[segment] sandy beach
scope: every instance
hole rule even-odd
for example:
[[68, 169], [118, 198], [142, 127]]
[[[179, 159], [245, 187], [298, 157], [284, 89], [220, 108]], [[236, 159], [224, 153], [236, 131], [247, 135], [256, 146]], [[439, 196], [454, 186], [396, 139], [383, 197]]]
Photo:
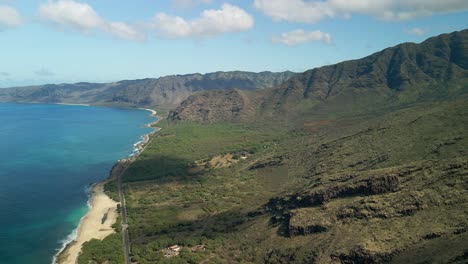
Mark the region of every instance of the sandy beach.
[[92, 239], [103, 239], [116, 231], [111, 227], [116, 221], [118, 215], [117, 210], [117, 205], [118, 203], [109, 198], [104, 192], [104, 183], [99, 183], [93, 187], [90, 203], [91, 207], [89, 211], [81, 221], [77, 232], [77, 236], [75, 240], [66, 246], [66, 248], [57, 256], [57, 263], [62, 264], [75, 264], [82, 247], [83, 243]]
[[151, 112], [151, 116], [152, 116], [156, 117], [157, 115], [157, 111], [151, 109], [145, 108], [140, 108], [141, 110], [145, 110]]

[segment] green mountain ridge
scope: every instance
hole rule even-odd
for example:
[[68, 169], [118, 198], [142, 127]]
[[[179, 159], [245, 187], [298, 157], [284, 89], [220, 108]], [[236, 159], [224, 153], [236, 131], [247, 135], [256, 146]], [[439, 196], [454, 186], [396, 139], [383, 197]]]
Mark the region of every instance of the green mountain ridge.
[[[203, 120], [212, 122], [218, 120], [227, 120], [236, 121], [255, 120], [258, 114], [268, 114], [273, 117], [288, 115], [288, 118], [308, 113], [319, 112], [325, 107], [327, 112], [365, 112], [369, 110], [413, 103], [424, 100], [437, 100], [454, 97], [468, 92], [468, 69], [467, 65], [468, 55], [466, 48], [468, 44], [468, 30], [464, 30], [431, 38], [419, 44], [406, 43], [382, 50], [362, 59], [347, 61], [336, 64], [313, 69], [296, 75], [273, 90], [249, 93], [244, 91], [216, 92], [207, 92], [193, 96], [179, 106], [171, 115], [170, 119], [191, 120]], [[219, 118], [209, 116], [211, 112], [216, 112]], [[233, 94], [237, 95], [238, 102], [233, 103]], [[252, 111], [251, 107], [255, 108], [259, 111]], [[218, 102], [215, 106], [212, 102]], [[251, 101], [254, 105], [250, 106]]]
[[208, 90], [236, 88], [246, 90], [264, 89], [277, 86], [296, 74], [288, 71], [279, 73], [265, 72], [257, 73], [238, 71], [230, 72], [217, 72], [205, 74], [198, 74], [177, 75], [137, 80], [128, 80], [112, 83], [98, 83], [52, 84], [36, 86], [9, 88], [0, 89], [0, 102], [31, 102], [54, 103], [75, 103], [101, 105], [135, 107], [155, 107], [168, 109], [175, 107], [189, 96], [200, 91]]

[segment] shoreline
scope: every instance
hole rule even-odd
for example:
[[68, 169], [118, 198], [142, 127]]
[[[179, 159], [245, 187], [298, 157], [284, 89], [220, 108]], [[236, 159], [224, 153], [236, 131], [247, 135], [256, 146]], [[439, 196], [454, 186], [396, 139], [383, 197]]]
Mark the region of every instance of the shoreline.
[[114, 225], [118, 217], [117, 206], [118, 202], [114, 201], [104, 193], [104, 185], [106, 181], [95, 184], [92, 188], [89, 201], [88, 202], [90, 208], [86, 215], [81, 219], [77, 229], [75, 229], [76, 237], [66, 245], [64, 247], [53, 259], [54, 263], [67, 264], [75, 264], [81, 251], [82, 245], [86, 242], [92, 239], [97, 239], [101, 240], [111, 234], [116, 232], [112, 226]]
[[153, 131], [149, 133], [142, 136], [142, 140], [134, 144], [134, 150], [133, 154], [131, 154], [129, 158], [134, 158], [138, 156], [144, 149], [151, 139], [151, 135], [152, 135], [160, 130], [161, 129], [157, 127], [153, 127], [161, 120], [161, 117], [157, 116], [157, 111], [151, 109], [145, 108], [139, 108], [137, 109], [148, 111], [151, 113], [150, 116], [155, 117], [156, 121], [153, 122], [145, 125], [146, 128], [150, 128], [154, 130]]
[[137, 108], [141, 110], [149, 111], [151, 116], [157, 120], [144, 126], [155, 130], [142, 136], [142, 140], [134, 144], [134, 152], [128, 157], [117, 161], [111, 169], [108, 177], [104, 180], [92, 185], [89, 195], [88, 204], [89, 210], [81, 219], [78, 225], [66, 239], [62, 247], [53, 257], [52, 264], [73, 264], [77, 263], [78, 257], [81, 252], [82, 246], [85, 242], [95, 239], [103, 240], [107, 236], [116, 232], [112, 226], [120, 215], [117, 211], [117, 206], [121, 203], [111, 199], [104, 191], [104, 187], [105, 183], [123, 173], [126, 169], [144, 149], [151, 139], [152, 135], [161, 129], [153, 126], [161, 119], [157, 114], [157, 111], [151, 109], [141, 108]]
[[92, 105], [86, 104], [82, 104], [66, 103], [54, 103], [52, 104], [61, 105], [76, 106], [88, 106], [88, 107]]

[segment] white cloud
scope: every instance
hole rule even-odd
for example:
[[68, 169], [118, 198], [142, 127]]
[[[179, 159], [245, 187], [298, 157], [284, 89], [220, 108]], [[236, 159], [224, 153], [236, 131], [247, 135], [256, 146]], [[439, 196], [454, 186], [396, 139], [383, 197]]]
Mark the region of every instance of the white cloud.
[[104, 30], [119, 38], [129, 40], [144, 41], [145, 39], [145, 35], [137, 30], [133, 27], [125, 23], [121, 22], [110, 22], [105, 25]]
[[144, 35], [128, 24], [121, 22], [115, 22], [107, 21], [99, 16], [89, 4], [68, 0], [59, 0], [57, 1], [50, 1], [39, 6], [38, 15], [40, 21], [50, 24], [62, 30], [75, 31], [86, 34], [90, 34], [96, 30], [101, 30], [109, 33], [116, 37], [128, 40], [133, 40], [140, 41], [145, 39]]
[[170, 38], [199, 38], [217, 35], [230, 32], [238, 32], [247, 30], [252, 28], [254, 24], [254, 20], [252, 16], [239, 7], [228, 4], [223, 4], [220, 10], [206, 10], [201, 13], [200, 17], [193, 20], [188, 21], [181, 17], [168, 15], [164, 13], [159, 13], [155, 15], [152, 21], [152, 26], [156, 31], [157, 35]]
[[88, 4], [64, 0], [53, 2], [49, 1], [48, 3], [41, 4], [38, 11], [39, 18], [43, 21], [54, 24], [54, 25], [67, 30], [76, 30], [85, 33], [89, 33], [97, 28], [101, 27], [104, 23], [104, 22]]
[[422, 36], [426, 34], [426, 30], [421, 28], [415, 27], [416, 28], [406, 29], [405, 31], [406, 33], [411, 35]]
[[464, 0], [365, 0], [327, 0], [323, 1], [287, 0], [254, 0], [254, 7], [277, 21], [284, 21], [306, 23], [316, 23], [325, 18], [343, 17], [345, 18], [349, 17], [353, 14], [360, 14], [369, 15], [384, 20], [396, 21], [413, 19], [418, 17], [427, 16], [437, 13], [459, 12], [468, 10], [468, 1]]
[[7, 28], [16, 27], [22, 24], [23, 22], [21, 17], [17, 11], [17, 10], [11, 7], [7, 6], [0, 6], [0, 30], [4, 28]]
[[293, 46], [315, 41], [321, 41], [326, 44], [331, 44], [332, 42], [330, 34], [319, 31], [313, 31], [307, 32], [302, 29], [298, 29], [292, 31], [286, 32], [272, 38], [272, 43], [284, 44], [289, 46]]

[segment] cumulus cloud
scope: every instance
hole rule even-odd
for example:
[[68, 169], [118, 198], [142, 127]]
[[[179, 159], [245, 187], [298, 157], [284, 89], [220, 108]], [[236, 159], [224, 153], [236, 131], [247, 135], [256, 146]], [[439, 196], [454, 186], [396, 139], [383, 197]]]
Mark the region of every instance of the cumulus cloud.
[[129, 40], [144, 41], [145, 39], [145, 35], [131, 26], [125, 23], [121, 22], [109, 22], [104, 25], [103, 29], [108, 32], [114, 36], [118, 38]]
[[6, 28], [16, 27], [22, 24], [23, 22], [21, 17], [17, 10], [11, 7], [7, 6], [0, 6], [0, 30]]
[[38, 15], [40, 21], [54, 26], [62, 30], [73, 31], [89, 34], [97, 30], [101, 30], [121, 39], [142, 41], [145, 38], [143, 34], [138, 31], [133, 27], [123, 22], [115, 22], [107, 21], [99, 16], [89, 4], [68, 0], [60, 0], [58, 1], [50, 1], [39, 6]]
[[272, 38], [272, 43], [283, 44], [290, 46], [294, 46], [302, 44], [309, 42], [317, 41], [321, 41], [326, 44], [331, 44], [332, 42], [330, 34], [319, 31], [311, 31], [309, 32], [302, 29], [299, 29], [287, 32], [286, 32]]
[[459, 12], [468, 10], [468, 1], [464, 0], [380, 0], [327, 0], [323, 1], [287, 0], [254, 0], [254, 7], [266, 15], [271, 17], [277, 21], [284, 21], [306, 23], [316, 23], [325, 18], [343, 17], [345, 18], [349, 17], [353, 14], [360, 14], [369, 15], [384, 20], [396, 21], [413, 19], [418, 17], [427, 16], [437, 13]]
[[85, 33], [89, 33], [102, 26], [104, 22], [88, 4], [71, 1], [62, 0], [62, 1], [44, 3], [39, 6], [38, 13], [39, 17], [42, 21], [47, 22], [66, 30], [73, 30]]
[[422, 36], [426, 34], [426, 30], [421, 28], [415, 27], [416, 28], [406, 29], [405, 31], [406, 33], [411, 35]]
[[217, 35], [230, 32], [238, 32], [247, 30], [252, 28], [254, 24], [254, 20], [252, 16], [239, 7], [228, 4], [223, 4], [221, 9], [215, 10], [212, 9], [203, 11], [199, 17], [190, 21], [178, 16], [173, 16], [163, 13], [159, 13], [154, 16], [152, 20], [152, 27], [159, 36], [171, 38], [200, 38]]

